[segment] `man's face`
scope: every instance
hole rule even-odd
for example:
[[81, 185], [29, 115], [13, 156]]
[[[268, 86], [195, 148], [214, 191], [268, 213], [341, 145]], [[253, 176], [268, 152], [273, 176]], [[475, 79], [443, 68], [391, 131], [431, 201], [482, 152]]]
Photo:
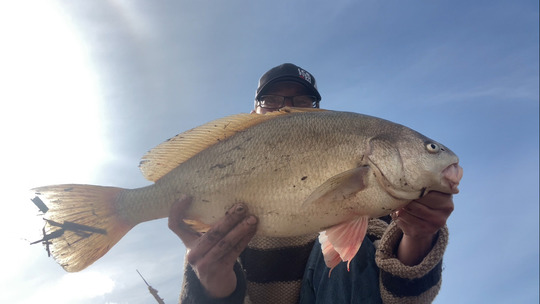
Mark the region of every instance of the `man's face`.
[[[269, 85], [269, 87], [265, 89], [264, 94], [265, 95], [293, 96], [311, 95], [310, 91], [304, 86], [296, 82], [284, 81], [286, 82], [279, 82]], [[261, 114], [278, 110], [279, 109], [270, 109], [264, 108], [257, 106], [255, 110], [256, 113]], [[285, 98], [285, 106], [293, 106], [291, 98]]]

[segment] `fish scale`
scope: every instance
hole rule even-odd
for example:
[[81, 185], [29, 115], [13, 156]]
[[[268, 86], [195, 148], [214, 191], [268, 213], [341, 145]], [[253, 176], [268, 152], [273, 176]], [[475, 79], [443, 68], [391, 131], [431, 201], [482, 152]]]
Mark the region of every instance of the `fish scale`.
[[[66, 256], [76, 256], [65, 269], [69, 271], [80, 270], [99, 258], [133, 226], [141, 222], [166, 217], [172, 204], [183, 196], [192, 196], [192, 203], [187, 213], [187, 219], [208, 226], [219, 220], [234, 203], [243, 202], [259, 220], [257, 234], [275, 237], [286, 237], [318, 232], [362, 218], [377, 217], [388, 214], [431, 190], [455, 194], [462, 173], [457, 156], [446, 147], [406, 127], [382, 119], [355, 113], [287, 108], [280, 112], [265, 114], [239, 114], [217, 120], [178, 135], [150, 151], [141, 162], [141, 170], [154, 184], [138, 189], [113, 188], [106, 197], [101, 197], [102, 188], [98, 186], [70, 185], [78, 193], [85, 193], [85, 200], [104, 205], [102, 214], [98, 228], [107, 230], [107, 235], [91, 236], [94, 254], [86, 258], [81, 257], [81, 253], [62, 245], [62, 239], [52, 239], [52, 254], [61, 264]], [[69, 221], [73, 217], [58, 202], [43, 216], [60, 221]], [[64, 185], [35, 188], [45, 201], [58, 197]], [[64, 193], [60, 196], [66, 205], [82, 197], [71, 198]]]

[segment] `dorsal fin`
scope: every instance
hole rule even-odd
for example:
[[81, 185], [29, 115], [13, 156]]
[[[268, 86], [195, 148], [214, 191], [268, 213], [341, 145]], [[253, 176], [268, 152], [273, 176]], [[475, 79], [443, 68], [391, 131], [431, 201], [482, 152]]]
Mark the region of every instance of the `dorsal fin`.
[[229, 116], [215, 120], [177, 135], [152, 149], [142, 157], [139, 167], [146, 179], [155, 182], [175, 168], [179, 165], [205, 149], [241, 131], [258, 124], [276, 117], [293, 113], [297, 113], [317, 111], [324, 111], [324, 110], [309, 108], [294, 108], [286, 107], [277, 111], [271, 112], [263, 115], [259, 114], [249, 114], [245, 113]]

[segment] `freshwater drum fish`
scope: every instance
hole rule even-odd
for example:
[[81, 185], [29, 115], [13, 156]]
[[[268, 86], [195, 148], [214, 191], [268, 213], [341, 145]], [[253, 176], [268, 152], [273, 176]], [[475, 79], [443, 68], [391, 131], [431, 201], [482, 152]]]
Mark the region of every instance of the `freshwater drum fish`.
[[265, 114], [239, 114], [219, 119], [180, 134], [150, 150], [142, 159], [140, 168], [144, 176], [154, 184], [136, 189], [70, 184], [39, 187], [31, 190], [36, 194], [33, 201], [40, 206], [45, 222], [42, 239], [34, 243], [42, 242], [49, 253], [66, 271], [74, 272], [82, 270], [100, 258], [134, 226], [142, 222], [167, 217], [172, 204], [185, 195], [193, 198], [186, 220], [198, 227], [210, 227], [234, 204], [242, 201], [259, 220], [257, 234], [275, 237], [287, 237], [319, 232], [326, 263], [332, 268], [342, 261], [350, 261], [359, 249], [366, 232], [368, 220], [386, 215], [433, 190], [451, 194], [458, 193], [458, 185], [463, 173], [456, 155], [446, 147], [404, 126], [382, 119], [361, 114], [313, 109], [285, 108], [279, 111]]

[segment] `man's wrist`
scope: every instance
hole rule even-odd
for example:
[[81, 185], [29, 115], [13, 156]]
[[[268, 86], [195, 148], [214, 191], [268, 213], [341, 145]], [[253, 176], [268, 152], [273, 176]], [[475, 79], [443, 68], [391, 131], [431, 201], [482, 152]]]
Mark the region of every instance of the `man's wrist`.
[[404, 234], [398, 246], [397, 254], [397, 258], [404, 264], [408, 266], [414, 266], [420, 264], [425, 257], [426, 257], [433, 247], [437, 234], [429, 236], [419, 237], [412, 237]]
[[212, 298], [217, 299], [221, 299], [229, 297], [236, 289], [237, 282], [237, 278], [235, 272], [231, 271], [229, 278], [225, 279], [217, 280], [214, 278], [211, 279], [211, 282], [203, 282], [201, 279], [201, 283], [206, 291], [207, 295]]

